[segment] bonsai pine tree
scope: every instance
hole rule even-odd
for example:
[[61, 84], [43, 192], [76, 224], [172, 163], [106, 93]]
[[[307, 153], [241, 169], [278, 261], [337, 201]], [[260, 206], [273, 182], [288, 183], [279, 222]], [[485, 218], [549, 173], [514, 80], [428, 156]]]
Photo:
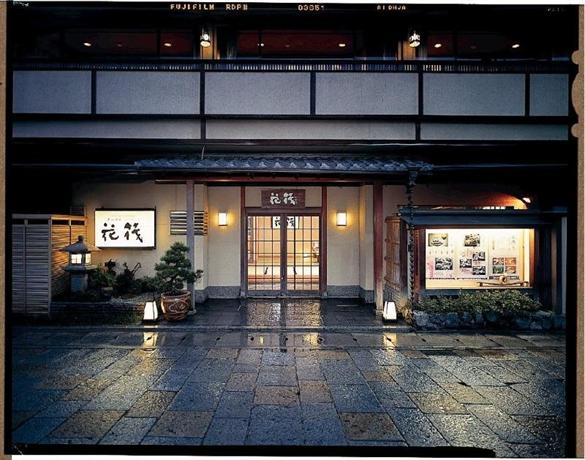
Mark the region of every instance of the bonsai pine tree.
[[175, 242], [171, 247], [161, 258], [161, 262], [155, 265], [156, 276], [161, 292], [170, 295], [179, 295], [185, 283], [192, 283], [201, 277], [202, 271], [193, 272], [191, 268], [191, 264], [186, 255], [189, 250], [187, 246], [179, 242]]

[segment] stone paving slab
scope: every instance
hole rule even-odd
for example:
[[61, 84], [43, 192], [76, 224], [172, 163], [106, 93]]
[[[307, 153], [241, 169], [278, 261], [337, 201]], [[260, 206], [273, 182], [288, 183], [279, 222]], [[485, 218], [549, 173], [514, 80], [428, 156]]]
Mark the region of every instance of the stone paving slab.
[[128, 417], [157, 418], [161, 416], [166, 410], [175, 397], [176, 393], [168, 391], [147, 391], [134, 403], [126, 414]]
[[148, 433], [149, 436], [174, 437], [182, 437], [203, 438], [211, 421], [213, 412], [207, 411], [167, 411], [158, 419], [156, 423]]
[[228, 445], [232, 446], [237, 445], [244, 445], [248, 428], [248, 418], [219, 418], [215, 417], [212, 421], [203, 442], [204, 445]]
[[543, 334], [461, 333], [317, 332], [178, 331], [139, 332], [113, 328], [99, 331], [90, 328], [62, 331], [48, 326], [14, 329], [12, 382], [13, 386], [12, 433], [21, 450], [27, 444], [173, 445], [178, 446], [220, 445], [377, 446], [460, 446], [493, 449], [498, 456], [562, 456], [565, 450], [564, 369], [563, 336]]
[[428, 447], [435, 446], [446, 446], [449, 444], [426, 416], [416, 409], [404, 408], [396, 408], [388, 412], [396, 426], [409, 445], [414, 446]]
[[135, 445], [139, 443], [150, 429], [156, 421], [156, 418], [144, 418], [124, 417], [117, 422], [105, 436], [101, 439], [100, 444], [113, 445]]
[[96, 410], [94, 411], [79, 411], [69, 418], [55, 430], [50, 433], [53, 437], [73, 438], [102, 438], [123, 415], [123, 411]]
[[341, 413], [340, 417], [348, 438], [354, 441], [358, 440], [363, 441], [401, 441], [403, 438], [390, 417], [386, 414], [343, 413]]

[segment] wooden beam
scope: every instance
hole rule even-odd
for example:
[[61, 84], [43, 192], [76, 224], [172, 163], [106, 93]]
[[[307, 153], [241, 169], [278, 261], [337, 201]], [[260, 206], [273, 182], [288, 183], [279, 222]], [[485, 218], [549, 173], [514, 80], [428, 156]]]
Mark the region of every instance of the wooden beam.
[[383, 291], [384, 287], [383, 280], [383, 242], [384, 244], [383, 231], [384, 220], [383, 211], [383, 187], [380, 183], [373, 186], [373, 216], [374, 220], [373, 227], [374, 234], [373, 243], [374, 275], [374, 291], [376, 310], [380, 312], [383, 308]]
[[[193, 269], [195, 265], [194, 255], [195, 253], [194, 228], [194, 182], [191, 180], [187, 180], [185, 184], [186, 200], [186, 243], [189, 250], [188, 257]], [[188, 288], [191, 293], [192, 306], [195, 311], [194, 290], [194, 284], [189, 282]]]

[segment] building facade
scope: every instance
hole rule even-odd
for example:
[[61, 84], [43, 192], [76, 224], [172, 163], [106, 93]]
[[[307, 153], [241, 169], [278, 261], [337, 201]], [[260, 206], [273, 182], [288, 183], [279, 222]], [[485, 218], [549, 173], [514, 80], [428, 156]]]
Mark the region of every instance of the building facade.
[[569, 131], [575, 119], [570, 102], [570, 89], [576, 70], [569, 57], [577, 45], [577, 8], [568, 7], [465, 6], [183, 3], [94, 5], [14, 3], [10, 9], [10, 42], [12, 81], [9, 200], [12, 211], [83, 215], [89, 242], [101, 248], [93, 261], [142, 266], [140, 275], [152, 275], [155, 263], [174, 241], [186, 242], [194, 268], [205, 272], [193, 288], [196, 300], [266, 296], [359, 297], [381, 309], [385, 299], [403, 304], [422, 296], [455, 295], [465, 290], [520, 289], [559, 313], [566, 313], [568, 268], [571, 257], [577, 146]]

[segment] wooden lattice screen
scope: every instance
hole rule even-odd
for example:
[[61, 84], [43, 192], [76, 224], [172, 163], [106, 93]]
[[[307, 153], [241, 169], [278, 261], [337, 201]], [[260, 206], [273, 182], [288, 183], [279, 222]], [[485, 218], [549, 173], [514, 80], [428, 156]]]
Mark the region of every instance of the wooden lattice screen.
[[12, 294], [11, 311], [16, 314], [35, 315], [46, 315], [50, 313], [50, 304], [52, 297], [64, 292], [68, 287], [69, 275], [63, 270], [69, 260], [67, 254], [60, 252], [60, 249], [76, 241], [79, 235], [86, 236], [86, 222], [85, 217], [79, 216], [15, 214], [12, 218]]
[[387, 290], [390, 292], [391, 299], [398, 302], [403, 301], [407, 298], [407, 291], [406, 278], [407, 274], [406, 241], [406, 231], [404, 223], [399, 217], [388, 217], [385, 219], [386, 227], [386, 234], [385, 281]]

